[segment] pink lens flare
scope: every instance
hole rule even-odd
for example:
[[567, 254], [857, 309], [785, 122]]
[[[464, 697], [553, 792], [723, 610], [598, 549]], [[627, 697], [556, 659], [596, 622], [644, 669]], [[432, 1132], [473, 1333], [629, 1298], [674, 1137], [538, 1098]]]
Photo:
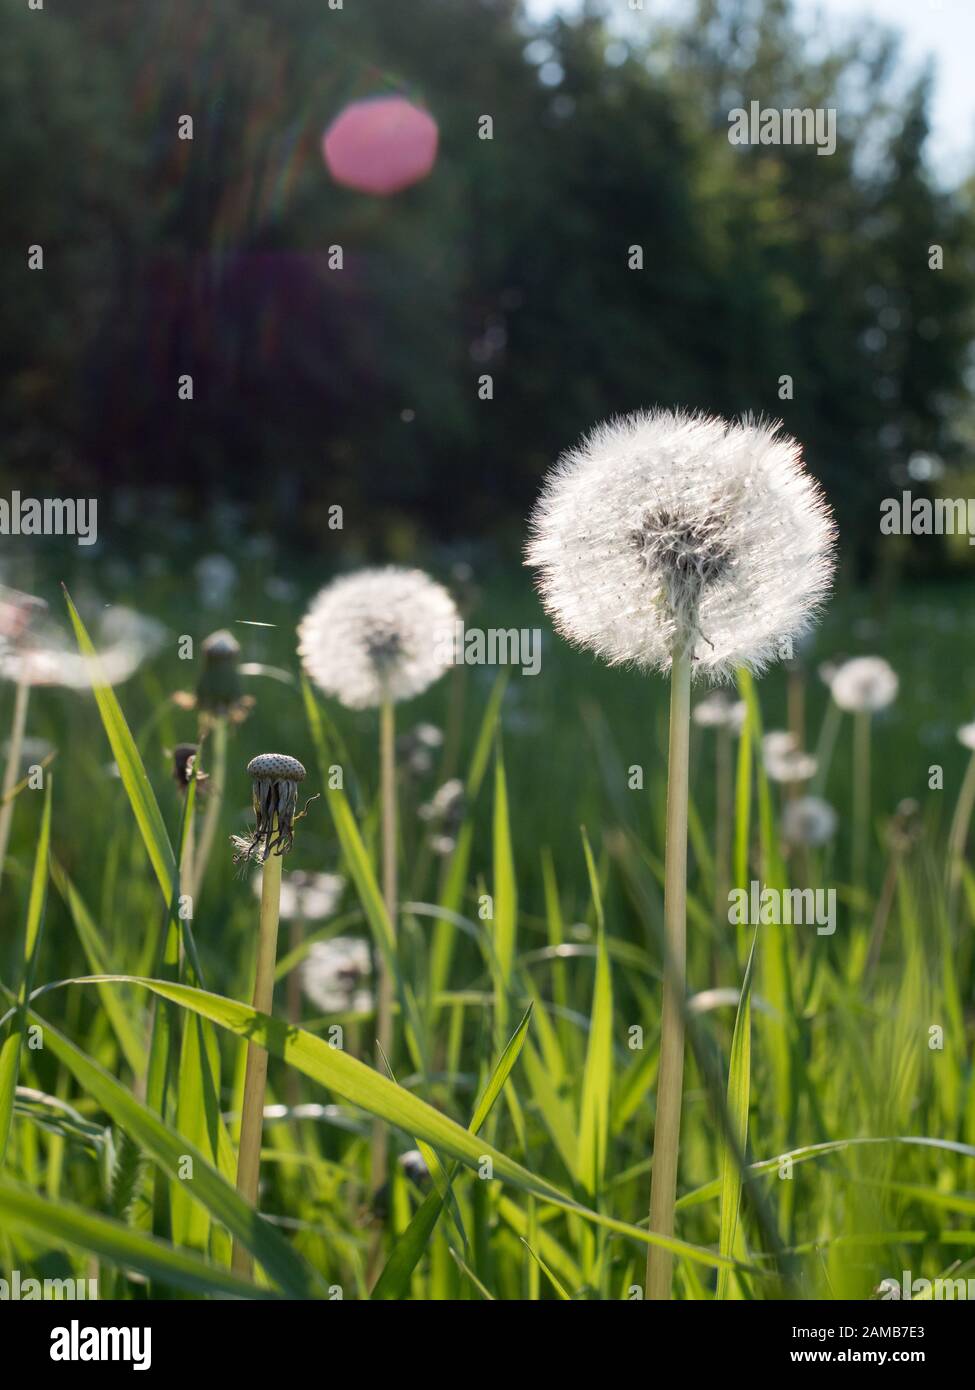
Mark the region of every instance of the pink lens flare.
[[335, 182], [358, 191], [385, 196], [398, 192], [420, 181], [430, 173], [436, 158], [439, 131], [437, 124], [428, 113], [398, 95], [356, 101], [345, 107], [327, 128], [322, 139], [323, 157]]

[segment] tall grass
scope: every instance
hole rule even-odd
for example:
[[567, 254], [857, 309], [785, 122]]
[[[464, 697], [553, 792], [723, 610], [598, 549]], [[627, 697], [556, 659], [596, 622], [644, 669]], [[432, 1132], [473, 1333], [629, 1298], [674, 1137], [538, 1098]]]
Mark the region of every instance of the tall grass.
[[[271, 1018], [246, 1002], [256, 943], [252, 887], [234, 876], [226, 836], [245, 825], [250, 784], [231, 769], [207, 876], [186, 915], [177, 871], [195, 820], [166, 778], [164, 752], [181, 732], [164, 691], [180, 674], [152, 669], [118, 692], [94, 682], [95, 701], [47, 692], [32, 700], [29, 733], [52, 736], [59, 753], [41, 794], [22, 786], [15, 796], [0, 929], [0, 1269], [97, 1271], [103, 1295], [290, 1297], [627, 1299], [641, 1297], [648, 1244], [646, 1209], [658, 1082], [663, 954], [665, 704], [637, 680], [549, 646], [537, 681], [470, 672], [462, 715], [448, 708], [460, 685], [447, 681], [416, 704], [415, 716], [463, 728], [465, 811], [449, 856], [431, 855], [416, 810], [438, 779], [400, 780], [400, 873], [410, 892], [394, 934], [383, 895], [373, 721], [339, 713], [299, 683], [268, 685], [234, 742], [249, 757], [283, 726], [321, 796], [299, 827], [290, 866], [341, 871], [349, 884], [339, 909], [277, 962], [281, 982], [330, 934], [364, 933], [389, 971], [399, 1059], [392, 1079], [376, 1066], [371, 1013]], [[783, 723], [786, 685], [777, 677], [743, 689], [750, 716], [736, 753], [734, 822], [716, 858], [714, 750], [696, 732], [691, 742], [685, 1070], [674, 1240], [675, 1295], [688, 1299], [869, 1296], [883, 1278], [959, 1272], [975, 1253], [975, 1105], [970, 1030], [975, 882], [954, 813], [968, 759], [953, 730], [971, 715], [974, 671], [926, 696], [903, 662], [901, 702], [874, 726], [865, 883], [849, 883], [852, 728], [841, 726], [825, 792], [844, 815], [836, 852], [811, 855], [800, 886], [836, 888], [840, 907], [834, 936], [807, 926], [737, 929], [722, 920], [715, 876], [789, 886], [798, 864], [779, 837], [781, 807], [757, 760], [761, 728]], [[247, 1044], [266, 1048], [270, 1060], [258, 1204], [236, 1192], [236, 1133]], [[370, 1139], [376, 1117], [386, 1124], [393, 1155], [420, 1148], [429, 1176], [394, 1161], [379, 1201], [370, 1190]], [[873, 640], [893, 662], [937, 633], [905, 606]], [[903, 795], [922, 799], [923, 835], [891, 860], [885, 831]], [[523, 626], [528, 599], [496, 588], [491, 620]], [[254, 655], [294, 668], [286, 625]], [[813, 678], [806, 693], [812, 730], [827, 706]], [[877, 961], [865, 970], [881, 900], [886, 919]], [[233, 1241], [254, 1260], [249, 1278], [231, 1271]], [[849, 611], [821, 643], [848, 648]], [[928, 790], [928, 767], [944, 765], [944, 791]], [[70, 609], [80, 646], [89, 649], [82, 619]], [[9, 726], [14, 691], [6, 691], [0, 721]], [[372, 1288], [368, 1262], [378, 1242], [378, 1277]]]

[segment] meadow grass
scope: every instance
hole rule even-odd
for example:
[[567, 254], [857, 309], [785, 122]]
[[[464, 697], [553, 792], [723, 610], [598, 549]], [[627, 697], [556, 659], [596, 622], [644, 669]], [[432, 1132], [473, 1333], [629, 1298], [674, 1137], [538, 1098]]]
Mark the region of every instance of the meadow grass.
[[[277, 626], [236, 629], [247, 659], [285, 670], [292, 680], [253, 678], [254, 711], [227, 739], [227, 786], [214, 848], [189, 918], [181, 913], [179, 865], [205, 811], [179, 796], [164, 751], [194, 736], [195, 720], [168, 698], [196, 681], [192, 665], [165, 653], [112, 693], [32, 692], [27, 734], [57, 748], [42, 790], [17, 793], [0, 913], [0, 973], [7, 1016], [0, 1033], [0, 1267], [31, 1275], [97, 1272], [102, 1294], [410, 1298], [632, 1298], [643, 1288], [660, 1017], [667, 684], [603, 667], [552, 638], [525, 579], [487, 581], [468, 624], [542, 628], [546, 635], [539, 676], [460, 667], [397, 715], [400, 734], [426, 719], [448, 730], [438, 768], [398, 772], [400, 915], [395, 934], [383, 901], [375, 717], [341, 711], [300, 683], [293, 641], [303, 597], [271, 607], [257, 588], [206, 620], [214, 628], [250, 615]], [[947, 835], [969, 757], [954, 736], [975, 708], [969, 589], [904, 594], [881, 612], [865, 595], [838, 598], [803, 663], [807, 747], [815, 747], [829, 699], [814, 665], [836, 654], [882, 653], [901, 674], [899, 700], [873, 722], [867, 883], [852, 886], [853, 726], [844, 716], [823, 791], [841, 815], [837, 840], [800, 864], [779, 836], [783, 793], [761, 771], [759, 730], [786, 727], [787, 682], [781, 670], [745, 689], [750, 725], [736, 746], [733, 883], [836, 888], [839, 914], [833, 936], [809, 926], [736, 928], [715, 913], [715, 738], [695, 727], [691, 740], [687, 1038], [675, 1249], [675, 1293], [682, 1298], [868, 1297], [884, 1277], [960, 1275], [975, 1261], [975, 1096], [970, 1059], [975, 881], [966, 863], [954, 912], [946, 890]], [[312, 804], [283, 870], [339, 871], [348, 882], [334, 914], [280, 954], [273, 1021], [251, 1009], [258, 900], [232, 864], [229, 837], [249, 824], [248, 759], [280, 744], [306, 764]], [[372, 1013], [317, 1015], [306, 999], [299, 1027], [284, 1020], [285, 980], [316, 941], [359, 934], [393, 972], [393, 1041], [387, 1073], [376, 1068]], [[234, 1189], [247, 1040], [270, 1052], [258, 1210]], [[469, 801], [450, 857], [432, 854], [417, 808], [449, 774], [465, 780]], [[374, 1117], [389, 1121], [391, 1157], [420, 1148], [429, 1176], [393, 1160], [380, 1204], [370, 1203], [370, 1144]], [[922, 831], [892, 866], [886, 831], [902, 797], [918, 799]], [[182, 633], [186, 618], [172, 583], [143, 584], [138, 603]], [[231, 1271], [233, 1242], [253, 1256], [252, 1276]], [[5, 687], [0, 718], [9, 729], [15, 690]], [[379, 1240], [381, 1275], [371, 1288], [370, 1252]], [[930, 788], [932, 764], [943, 766], [943, 789]]]

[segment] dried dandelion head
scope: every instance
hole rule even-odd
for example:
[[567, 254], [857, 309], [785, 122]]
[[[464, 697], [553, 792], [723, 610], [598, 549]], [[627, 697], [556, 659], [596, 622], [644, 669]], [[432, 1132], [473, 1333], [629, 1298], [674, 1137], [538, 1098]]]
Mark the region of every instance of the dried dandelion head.
[[451, 665], [455, 627], [459, 614], [447, 590], [421, 571], [392, 566], [365, 570], [336, 580], [317, 595], [298, 628], [299, 654], [309, 676], [328, 694], [353, 710], [376, 707], [388, 700], [397, 702], [419, 696]]
[[200, 747], [194, 743], [180, 743], [174, 747], [171, 754], [173, 775], [179, 789], [185, 793], [191, 781], [196, 781], [196, 797], [201, 799], [205, 796], [209, 779], [208, 774], [196, 770], [196, 761]]
[[854, 658], [843, 663], [833, 674], [829, 685], [834, 700], [841, 709], [848, 712], [866, 712], [875, 713], [891, 704], [896, 697], [899, 686], [898, 676], [888, 662], [880, 657], [866, 656]]
[[958, 728], [957, 733], [957, 737], [963, 746], [974, 752], [975, 752], [975, 722], [971, 722]]
[[694, 673], [726, 680], [738, 665], [758, 671], [785, 652], [809, 628], [828, 591], [832, 577], [835, 527], [821, 488], [804, 470], [799, 445], [771, 422], [729, 423], [711, 416], [659, 410], [632, 414], [600, 425], [561, 458], [546, 479], [532, 516], [526, 562], [537, 569], [541, 598], [560, 632], [570, 641], [592, 649], [611, 664], [632, 664], [646, 669], [667, 670], [675, 653], [692, 655]]
[[255, 829], [250, 837], [231, 836], [235, 850], [234, 861], [250, 859], [262, 864], [271, 853], [282, 855], [290, 851], [293, 843], [295, 821], [300, 818], [297, 808], [298, 785], [306, 776], [305, 768], [297, 759], [280, 753], [266, 753], [257, 756], [248, 763], [247, 770], [253, 780], [253, 807], [256, 819]]

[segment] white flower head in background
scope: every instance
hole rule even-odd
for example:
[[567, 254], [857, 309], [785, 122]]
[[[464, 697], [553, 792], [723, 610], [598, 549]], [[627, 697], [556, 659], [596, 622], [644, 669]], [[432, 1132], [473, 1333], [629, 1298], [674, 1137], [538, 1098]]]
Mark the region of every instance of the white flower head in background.
[[[298, 919], [306, 922], [326, 919], [333, 914], [340, 901], [346, 880], [340, 875], [332, 873], [318, 873], [295, 870], [283, 874], [281, 887], [280, 918], [287, 921]], [[253, 890], [256, 897], [261, 898], [263, 874], [257, 872], [253, 879]]]
[[668, 671], [674, 650], [692, 653], [694, 673], [727, 680], [738, 665], [759, 671], [785, 653], [811, 625], [829, 590], [834, 566], [835, 526], [822, 490], [803, 467], [800, 446], [774, 423], [746, 421], [731, 424], [713, 416], [658, 410], [628, 415], [602, 424], [561, 457], [546, 479], [532, 516], [526, 561], [537, 570], [541, 600], [564, 638], [595, 651], [609, 663]]
[[317, 595], [298, 628], [299, 654], [309, 676], [326, 692], [351, 709], [377, 708], [388, 699], [396, 703], [422, 694], [451, 665], [458, 612], [449, 592], [422, 571], [393, 566], [361, 571], [334, 581]]
[[711, 692], [694, 706], [691, 717], [694, 723], [704, 728], [729, 728], [734, 735], [739, 735], [744, 725], [747, 709], [745, 702], [740, 700], [732, 700], [726, 691], [719, 689]]
[[828, 802], [816, 796], [802, 796], [786, 803], [782, 820], [782, 832], [785, 840], [794, 845], [815, 848], [822, 847], [835, 836], [838, 820], [836, 812]]
[[957, 731], [957, 736], [962, 745], [975, 753], [975, 721], [962, 726]]
[[237, 585], [238, 575], [237, 567], [230, 558], [222, 554], [211, 554], [201, 557], [194, 569], [200, 600], [205, 608], [219, 608], [226, 604], [232, 596]]
[[848, 712], [878, 712], [892, 703], [898, 693], [899, 681], [897, 674], [884, 658], [872, 656], [865, 656], [851, 659], [842, 664], [833, 674], [830, 687], [833, 698], [840, 708]]
[[45, 615], [35, 619], [19, 639], [11, 640], [0, 635], [0, 676], [16, 682], [24, 681], [33, 686], [58, 686], [71, 689], [88, 689], [95, 680], [115, 686], [129, 679], [144, 661], [160, 648], [165, 634], [163, 625], [126, 607], [113, 606], [102, 614], [98, 629], [97, 658], [90, 660], [78, 651], [77, 645], [66, 627]]
[[763, 761], [766, 773], [774, 782], [791, 783], [806, 781], [813, 777], [817, 770], [817, 759], [800, 749], [794, 734], [784, 731], [771, 731], [764, 736], [762, 742]]
[[363, 939], [352, 937], [336, 937], [328, 941], [315, 943], [310, 949], [301, 967], [301, 981], [303, 989], [310, 1002], [324, 1014], [348, 1012], [367, 1012], [372, 1008], [373, 1000], [368, 984], [371, 973], [370, 949]]

